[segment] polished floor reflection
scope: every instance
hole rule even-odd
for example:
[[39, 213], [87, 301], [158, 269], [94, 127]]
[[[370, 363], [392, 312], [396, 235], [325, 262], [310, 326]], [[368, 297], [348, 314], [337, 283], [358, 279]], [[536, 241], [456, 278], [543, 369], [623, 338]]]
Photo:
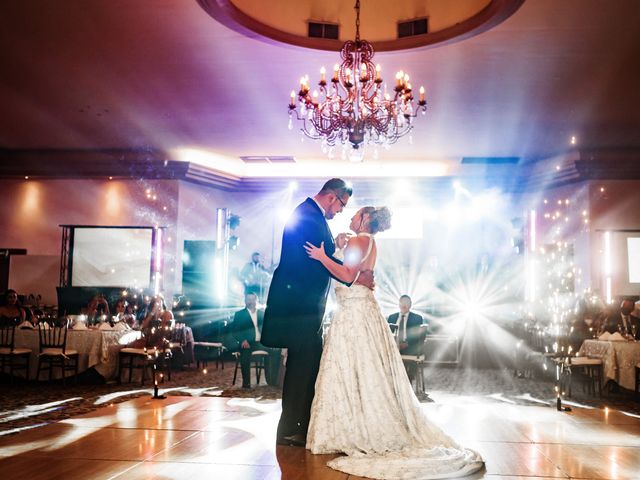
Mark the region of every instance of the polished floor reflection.
[[[329, 469], [324, 463], [333, 456], [315, 456], [300, 448], [275, 447], [275, 429], [280, 411], [280, 401], [272, 400], [171, 396], [164, 400], [142, 398], [104, 407], [85, 415], [0, 437], [0, 469], [7, 478], [52, 479], [56, 478], [127, 479], [157, 478], [168, 479], [226, 478], [231, 479], [345, 479], [349, 476]], [[559, 412], [547, 406], [525, 406], [471, 397], [441, 395], [435, 397], [436, 403], [422, 405], [429, 417], [460, 443], [479, 451], [486, 460], [486, 472], [468, 478], [512, 479], [559, 478], [604, 479], [640, 479], [640, 418], [616, 411], [574, 407], [572, 412]]]

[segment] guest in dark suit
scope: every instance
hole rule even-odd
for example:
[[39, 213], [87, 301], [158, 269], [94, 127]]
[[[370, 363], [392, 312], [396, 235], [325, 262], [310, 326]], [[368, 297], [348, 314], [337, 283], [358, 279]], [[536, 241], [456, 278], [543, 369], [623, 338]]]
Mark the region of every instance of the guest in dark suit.
[[[391, 326], [395, 326], [395, 331], [398, 345], [401, 355], [421, 355], [426, 333], [426, 328], [421, 326], [424, 324], [423, 317], [417, 313], [411, 312], [412, 301], [408, 295], [402, 295], [399, 299], [399, 312], [393, 314], [388, 317], [388, 322]], [[413, 381], [416, 373], [416, 366], [415, 362], [405, 362], [405, 367], [410, 380]]]
[[[282, 412], [277, 431], [277, 443], [304, 447], [310, 416], [310, 411], [322, 351], [321, 328], [331, 276], [322, 264], [309, 257], [304, 248], [307, 241], [319, 246], [323, 241], [327, 256], [333, 256], [336, 246], [327, 222], [343, 210], [352, 195], [352, 188], [343, 179], [332, 179], [327, 181], [318, 194], [298, 205], [285, 226], [279, 265], [274, 273], [269, 291], [262, 335], [262, 343], [269, 346], [288, 348], [287, 362], [282, 397]], [[372, 272], [360, 275], [358, 282], [369, 286], [373, 285]], [[339, 249], [346, 243], [346, 235], [340, 234], [337, 239]]]
[[233, 335], [239, 346], [242, 383], [242, 388], [250, 388], [250, 371], [252, 352], [259, 350], [267, 351], [269, 355], [265, 362], [265, 377], [268, 384], [276, 386], [278, 374], [280, 355], [280, 349], [273, 349], [265, 347], [260, 343], [264, 316], [264, 311], [257, 308], [257, 295], [254, 293], [249, 293], [245, 295], [245, 308], [235, 313], [231, 327]]
[[640, 341], [640, 319], [632, 314], [634, 311], [635, 305], [633, 301], [629, 299], [624, 299], [621, 304], [619, 310], [613, 312], [607, 317], [604, 329], [611, 333], [618, 331], [629, 336], [633, 336], [635, 330], [635, 339]]

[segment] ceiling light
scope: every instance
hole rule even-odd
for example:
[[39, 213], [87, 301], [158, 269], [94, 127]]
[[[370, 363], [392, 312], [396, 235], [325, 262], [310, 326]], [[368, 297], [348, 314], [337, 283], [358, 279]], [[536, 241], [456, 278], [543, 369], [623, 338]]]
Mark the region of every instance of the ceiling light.
[[308, 74], [302, 77], [296, 103], [296, 92], [292, 90], [289, 107], [289, 129], [293, 126], [292, 118], [295, 111], [297, 119], [303, 121], [301, 131], [308, 137], [322, 142], [323, 150], [332, 158], [334, 147], [340, 143], [343, 147], [342, 157], [360, 162], [363, 158], [365, 146], [372, 145], [387, 148], [413, 129], [412, 119], [416, 117], [418, 111], [426, 112], [425, 88], [421, 86], [416, 109], [409, 75], [402, 71], [397, 73], [394, 87], [389, 92], [383, 83], [380, 65], [373, 65], [374, 48], [370, 43], [360, 39], [360, 1], [356, 0], [356, 32], [355, 41], [346, 41], [340, 52], [342, 63], [334, 66], [332, 78], [327, 82], [325, 67], [320, 68], [321, 77], [316, 90], [311, 91]]

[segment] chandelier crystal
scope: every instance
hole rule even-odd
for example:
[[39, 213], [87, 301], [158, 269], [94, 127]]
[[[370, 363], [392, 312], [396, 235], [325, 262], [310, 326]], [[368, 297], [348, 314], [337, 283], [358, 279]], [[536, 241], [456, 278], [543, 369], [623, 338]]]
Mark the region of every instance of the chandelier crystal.
[[372, 145], [387, 148], [413, 129], [412, 121], [419, 111], [426, 113], [425, 89], [421, 86], [416, 109], [409, 75], [402, 71], [396, 73], [394, 88], [389, 91], [383, 83], [380, 64], [374, 65], [372, 60], [375, 53], [372, 44], [360, 38], [360, 0], [355, 3], [356, 17], [356, 41], [347, 41], [340, 50], [341, 64], [335, 64], [331, 78], [327, 83], [325, 67], [321, 67], [318, 88], [311, 92], [308, 74], [301, 78], [299, 92], [291, 91], [289, 107], [289, 129], [293, 127], [293, 112], [302, 123], [301, 131], [309, 138], [322, 141], [323, 150], [333, 157], [335, 145], [341, 144], [343, 148], [342, 155], [353, 161], [363, 161], [365, 146]]

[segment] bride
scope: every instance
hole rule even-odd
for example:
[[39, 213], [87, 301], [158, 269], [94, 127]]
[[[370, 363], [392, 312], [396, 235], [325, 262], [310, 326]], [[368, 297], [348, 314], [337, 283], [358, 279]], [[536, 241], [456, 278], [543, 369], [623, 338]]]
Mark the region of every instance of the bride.
[[[328, 463], [330, 467], [349, 474], [380, 479], [437, 479], [465, 476], [483, 468], [483, 461], [477, 452], [458, 446], [454, 441], [428, 420], [414, 394], [393, 336], [371, 289], [354, 283], [351, 287], [337, 285], [336, 292], [338, 307], [333, 317], [323, 350], [320, 369], [316, 383], [306, 446], [313, 454], [344, 453], [348, 455], [336, 458]], [[354, 282], [361, 271], [375, 268], [377, 252], [374, 235], [390, 227], [390, 211], [385, 207], [378, 208], [362, 207], [351, 220], [350, 229], [357, 235], [350, 239], [344, 253], [344, 262], [341, 266], [328, 258], [321, 243], [320, 248], [308, 243], [305, 247], [310, 257], [321, 262], [334, 277], [346, 282]]]

